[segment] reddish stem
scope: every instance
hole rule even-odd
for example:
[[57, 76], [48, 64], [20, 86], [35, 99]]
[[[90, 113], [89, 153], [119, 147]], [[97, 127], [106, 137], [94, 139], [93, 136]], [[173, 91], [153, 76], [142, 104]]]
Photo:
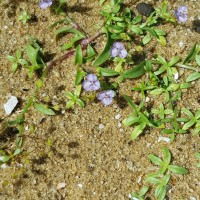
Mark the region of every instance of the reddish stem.
[[[47, 74], [51, 69], [51, 68], [59, 62], [61, 62], [67, 59], [75, 54], [75, 50], [72, 50], [68, 52], [57, 59], [54, 60], [47, 63], [47, 66], [45, 70], [44, 71], [44, 76], [48, 75]], [[102, 29], [99, 29], [96, 33], [89, 37], [82, 40], [80, 43], [82, 47], [82, 51], [86, 50], [88, 44], [89, 44], [101, 35], [103, 34], [103, 33]]]

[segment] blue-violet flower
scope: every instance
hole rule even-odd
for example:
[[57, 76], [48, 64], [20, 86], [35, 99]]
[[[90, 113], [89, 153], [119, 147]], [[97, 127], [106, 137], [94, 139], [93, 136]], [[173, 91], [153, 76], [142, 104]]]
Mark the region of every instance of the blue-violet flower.
[[52, 0], [42, 0], [39, 5], [41, 9], [45, 9], [50, 6], [52, 5]]
[[188, 10], [186, 6], [179, 6], [177, 10], [175, 10], [175, 15], [178, 21], [181, 22], [186, 22], [188, 18], [187, 16]]
[[96, 75], [92, 74], [88, 74], [86, 77], [85, 81], [83, 83], [83, 89], [86, 91], [96, 91], [96, 90], [100, 89], [100, 84], [99, 80], [98, 80]]
[[115, 96], [115, 92], [112, 90], [108, 90], [106, 91], [105, 91], [98, 93], [97, 98], [99, 100], [106, 106], [111, 104], [114, 96]]
[[124, 46], [123, 43], [119, 42], [114, 42], [111, 50], [111, 57], [116, 57], [125, 58], [127, 55], [127, 51]]

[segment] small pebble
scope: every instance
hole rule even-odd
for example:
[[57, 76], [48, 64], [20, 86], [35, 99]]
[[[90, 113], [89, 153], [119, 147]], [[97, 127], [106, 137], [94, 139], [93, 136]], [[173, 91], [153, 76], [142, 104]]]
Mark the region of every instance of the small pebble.
[[2, 105], [4, 106], [4, 109], [7, 115], [10, 115], [16, 106], [18, 102], [18, 101], [17, 97], [13, 96], [11, 96], [9, 100], [8, 100], [6, 104]]
[[115, 117], [116, 120], [120, 119], [121, 115], [119, 114], [118, 113]]
[[190, 200], [198, 200], [194, 197], [190, 197]]
[[136, 8], [139, 13], [140, 14], [148, 17], [148, 15], [149, 17], [151, 13], [154, 12], [154, 8], [150, 5], [146, 3], [140, 3], [138, 4], [137, 4]]
[[64, 183], [59, 183], [56, 188], [58, 190], [64, 188], [66, 184], [63, 182]]
[[161, 137], [158, 138], [158, 142], [162, 141], [169, 142], [170, 142], [170, 138], [166, 137], [159, 136]]
[[105, 126], [103, 124], [99, 124], [99, 129], [103, 129]]
[[179, 77], [178, 71], [174, 76], [174, 80], [177, 80]]
[[148, 97], [146, 97], [145, 102], [149, 102], [150, 100], [150, 98]]
[[77, 186], [81, 189], [83, 188], [83, 184], [79, 183]]
[[7, 165], [5, 163], [0, 166], [3, 170], [4, 169], [8, 167], [8, 165]]
[[182, 41], [178, 43], [179, 45], [179, 47], [183, 47], [184, 43]]

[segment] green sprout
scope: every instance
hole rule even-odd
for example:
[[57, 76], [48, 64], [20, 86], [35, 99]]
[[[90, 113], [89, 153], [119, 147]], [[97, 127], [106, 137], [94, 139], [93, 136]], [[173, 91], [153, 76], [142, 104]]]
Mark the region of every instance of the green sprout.
[[155, 122], [150, 119], [149, 118], [149, 114], [145, 109], [144, 112], [141, 112], [141, 110], [145, 108], [143, 107], [144, 103], [143, 100], [137, 108], [136, 106], [133, 102], [129, 97], [125, 95], [124, 97], [128, 102], [130, 104], [134, 111], [129, 117], [123, 120], [123, 124], [126, 126], [129, 126], [134, 125], [134, 129], [131, 134], [131, 139], [133, 140], [137, 138], [144, 130], [147, 126], [158, 126]]
[[28, 65], [28, 62], [25, 60], [21, 58], [22, 54], [21, 50], [18, 49], [16, 52], [16, 57], [8, 55], [7, 58], [8, 59], [13, 63], [12, 66], [12, 71], [15, 72], [18, 68], [20, 65], [24, 65], [22, 66], [27, 65]]
[[81, 92], [82, 86], [83, 85], [80, 85], [76, 86], [76, 88], [74, 94], [70, 93], [72, 92], [67, 92], [66, 95], [68, 99], [67, 103], [66, 104], [66, 108], [68, 108], [66, 109], [73, 108], [75, 104], [77, 104], [81, 107], [84, 107], [84, 103], [79, 97]]
[[[186, 130], [184, 130], [179, 127], [178, 118], [177, 118], [178, 116], [178, 112], [177, 107], [176, 107], [173, 112], [174, 114], [172, 118], [170, 118], [168, 122], [173, 122], [173, 125], [171, 129], [164, 129], [160, 132], [164, 134], [169, 134], [170, 136], [171, 141], [173, 141], [175, 138], [175, 134], [182, 134], [186, 133]], [[166, 122], [167, 122], [168, 119], [163, 120]]]
[[188, 171], [186, 168], [179, 166], [175, 165], [171, 165], [171, 154], [169, 150], [165, 147], [163, 147], [162, 150], [164, 155], [163, 160], [156, 156], [152, 154], [149, 154], [148, 157], [152, 163], [159, 166], [160, 168], [158, 172], [151, 174], [147, 176], [146, 181], [150, 182], [151, 184], [155, 185], [155, 190], [154, 194], [157, 200], [164, 200], [165, 197], [167, 192], [167, 185], [170, 179], [170, 174], [166, 174], [167, 170], [177, 174], [183, 174], [183, 175], [188, 173]]
[[139, 192], [131, 192], [131, 200], [145, 200], [145, 194], [148, 192], [149, 188], [148, 186], [143, 186], [140, 190]]
[[[196, 153], [196, 158], [200, 159], [200, 152], [198, 153]], [[198, 162], [197, 167], [200, 168], [200, 163], [199, 164]]]
[[148, 155], [148, 157], [152, 163], [153, 163], [159, 166], [160, 168], [157, 174], [159, 174], [157, 175], [163, 174], [168, 170], [177, 174], [187, 174], [188, 172], [189, 171], [185, 168], [180, 166], [174, 165], [169, 164], [171, 163], [171, 154], [169, 150], [165, 147], [162, 148], [162, 149], [164, 156], [163, 160], [162, 160], [158, 157], [152, 154]]
[[23, 24], [26, 24], [29, 19], [30, 21], [31, 17], [25, 10], [18, 18], [21, 22], [22, 21]]
[[186, 123], [184, 124], [182, 128], [183, 130], [187, 130], [193, 126], [194, 126], [194, 134], [196, 134], [196, 135], [200, 133], [200, 109], [198, 109], [195, 113], [194, 115], [192, 112], [185, 108], [182, 108], [182, 113], [186, 114], [189, 117], [187, 118], [181, 118], [181, 121], [184, 121], [182, 122], [186, 121]]
[[157, 200], [164, 200], [167, 192], [167, 185], [170, 179], [170, 175], [169, 174], [161, 177], [160, 179], [156, 175], [151, 175], [147, 176], [146, 181], [147, 181], [152, 184], [155, 185], [155, 190], [154, 194]]

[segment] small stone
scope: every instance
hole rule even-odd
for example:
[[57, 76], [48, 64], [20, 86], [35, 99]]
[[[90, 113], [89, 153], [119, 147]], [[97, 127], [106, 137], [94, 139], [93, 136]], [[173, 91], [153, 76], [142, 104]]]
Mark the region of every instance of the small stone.
[[149, 102], [150, 100], [150, 98], [148, 97], [146, 97], [145, 102]]
[[139, 13], [140, 14], [148, 17], [148, 15], [149, 17], [151, 13], [154, 12], [154, 8], [150, 5], [146, 3], [140, 3], [138, 4], [137, 4], [136, 8]]
[[196, 198], [191, 196], [190, 199], [191, 200], [198, 200]]
[[83, 188], [83, 184], [79, 183], [77, 186], [81, 189]]
[[118, 125], [119, 128], [123, 125], [119, 122]]
[[159, 136], [161, 137], [158, 138], [158, 142], [162, 141], [169, 142], [170, 142], [170, 138], [166, 137]]
[[140, 183], [142, 178], [140, 175], [137, 181], [137, 183]]
[[105, 126], [103, 124], [99, 124], [99, 129], [103, 129]]
[[27, 131], [29, 130], [29, 126], [27, 125], [25, 128], [26, 132]]
[[184, 43], [182, 41], [178, 43], [179, 45], [179, 47], [183, 47]]
[[177, 80], [179, 77], [179, 73], [177, 72], [174, 76], [174, 80]]
[[118, 113], [115, 117], [116, 120], [120, 119], [121, 115], [119, 114]]
[[9, 28], [8, 27], [7, 25], [3, 27], [5, 30]]
[[7, 165], [5, 163], [0, 166], [3, 170], [4, 169], [8, 167], [8, 165]]
[[64, 188], [66, 184], [63, 182], [64, 183], [60, 183], [58, 184], [56, 189], [58, 190]]
[[8, 100], [6, 104], [2, 105], [4, 106], [4, 109], [7, 115], [10, 115], [16, 106], [18, 102], [18, 100], [15, 96], [11, 96], [9, 100]]

